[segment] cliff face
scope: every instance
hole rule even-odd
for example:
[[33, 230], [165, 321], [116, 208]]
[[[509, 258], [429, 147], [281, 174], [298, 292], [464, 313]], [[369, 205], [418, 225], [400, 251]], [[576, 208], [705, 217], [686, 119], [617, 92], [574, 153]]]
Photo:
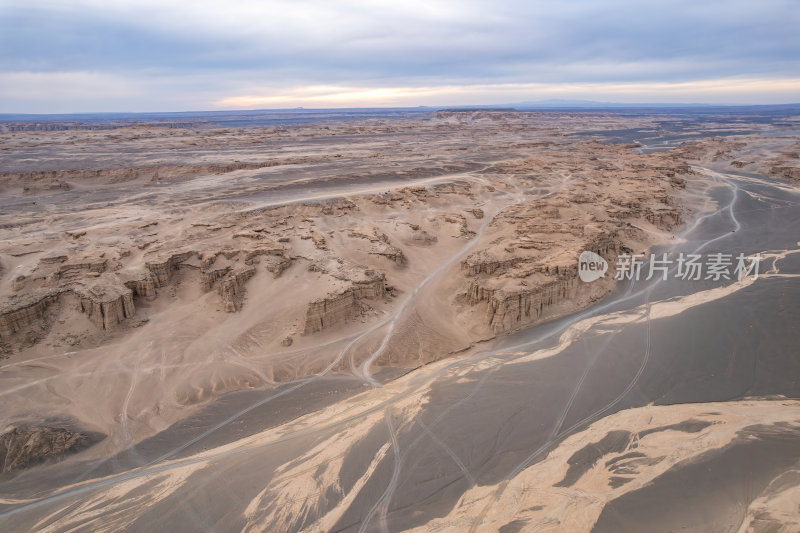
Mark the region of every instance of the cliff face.
[[244, 294], [244, 283], [256, 273], [254, 266], [248, 266], [239, 269], [228, 274], [221, 280], [217, 286], [218, 293], [227, 312], [234, 312], [239, 310], [241, 306]]
[[[136, 312], [134, 301], [135, 296], [151, 299], [155, 298], [158, 279], [150, 270], [136, 275], [118, 275], [111, 266], [118, 268], [119, 264], [111, 261], [102, 254], [98, 256], [87, 255], [71, 257], [67, 255], [48, 256], [41, 259], [35, 273], [20, 284], [20, 294], [11, 295], [0, 310], [0, 336], [6, 337], [22, 332], [41, 323], [45, 317], [47, 309], [53, 304], [59, 302], [74, 306], [76, 311], [84, 313], [99, 329], [111, 330], [126, 319], [134, 316]], [[152, 271], [161, 276], [161, 280], [168, 280], [171, 263], [168, 259], [165, 264], [155, 265]], [[77, 302], [62, 300], [67, 295], [75, 297]]]
[[[470, 280], [465, 299], [471, 306], [486, 302], [486, 322], [496, 334], [512, 331], [540, 321], [550, 308], [565, 303], [573, 303], [581, 297], [592, 300], [611, 289], [611, 285], [589, 285], [579, 281], [578, 270], [576, 264], [558, 265], [547, 265], [518, 260], [477, 262], [474, 256], [471, 261], [464, 261], [461, 268], [476, 279]], [[599, 254], [610, 263], [606, 277], [613, 277], [613, 266], [619, 253], [630, 250], [617, 240], [610, 237], [586, 243], [585, 249]], [[502, 273], [524, 279], [526, 284], [510, 283], [498, 284], [490, 275]]]
[[147, 275], [141, 279], [137, 279], [126, 281], [124, 282], [125, 286], [129, 288], [135, 296], [150, 300], [155, 299], [157, 295], [156, 291], [155, 282], [151, 276]]
[[96, 325], [105, 330], [109, 330], [115, 327], [127, 318], [131, 318], [136, 314], [132, 291], [123, 285], [109, 284], [104, 285], [96, 285], [85, 292], [79, 292], [81, 309], [92, 321]]
[[88, 316], [97, 327], [106, 330], [110, 330], [126, 319], [135, 316], [135, 309], [132, 291], [123, 285], [119, 285], [110, 280], [103, 280], [107, 283], [96, 283], [90, 288], [76, 286], [52, 289], [29, 296], [10, 305], [0, 313], [0, 336], [7, 337], [19, 332], [23, 332], [43, 320], [48, 308], [59, 301], [66, 295], [73, 295], [79, 300], [79, 310]]
[[[266, 270], [277, 275], [292, 262], [283, 252], [283, 247], [260, 246], [256, 248], [223, 250], [206, 254], [205, 259], [196, 250], [154, 255], [153, 259], [144, 262], [144, 267], [118, 272], [119, 264], [114, 262], [116, 268], [110, 269], [111, 261], [103, 257], [80, 256], [71, 260], [68, 255], [55, 255], [42, 258], [35, 275], [20, 281], [21, 293], [8, 296], [0, 312], [0, 337], [7, 338], [44, 323], [48, 308], [55, 303], [67, 303], [84, 314], [101, 330], [110, 330], [136, 315], [135, 298], [156, 299], [159, 289], [169, 286], [179, 268], [187, 268], [199, 271], [202, 290], [209, 291], [216, 288], [226, 311], [233, 312], [240, 310], [243, 301], [245, 282], [256, 273], [255, 263], [265, 256]], [[76, 297], [76, 301], [61, 301], [67, 295]]]
[[[632, 162], [621, 158], [612, 165], [597, 158], [589, 160], [595, 169], [590, 175], [565, 180], [561, 187], [535, 200], [510, 207], [498, 214], [486, 230], [485, 243], [461, 262], [461, 270], [466, 279], [464, 298], [469, 305], [486, 305], [485, 322], [495, 334], [513, 331], [561, 313], [587, 305], [612, 290], [615, 260], [619, 254], [648, 248], [658, 236], [671, 231], [682, 222], [683, 214], [673, 196], [686, 186], [679, 174], [691, 173], [691, 169], [682, 163], [665, 161], [659, 156], [648, 156]], [[604, 280], [586, 284], [578, 278], [577, 257], [585, 250], [598, 254], [610, 264]], [[494, 171], [502, 173], [531, 171], [525, 161], [498, 164]], [[614, 189], [609, 189], [602, 181], [614, 179]]]
[[330, 294], [309, 303], [306, 314], [304, 330], [304, 334], [314, 333], [352, 320], [361, 315], [362, 311], [362, 300], [382, 298], [386, 293], [386, 281], [384, 273], [373, 273], [371, 279], [353, 282], [350, 286], [339, 292]]
[[495, 333], [509, 332], [538, 321], [549, 307], [567, 301], [574, 301], [577, 295], [578, 287], [577, 268], [574, 276], [566, 276], [543, 284], [532, 289], [509, 291], [484, 287], [480, 283], [471, 282], [467, 292], [467, 299], [471, 306], [482, 302], [487, 302], [486, 315], [486, 322]]
[[183, 253], [174, 254], [144, 263], [152, 276], [153, 283], [156, 288], [164, 287], [168, 285], [174, 272], [180, 264], [197, 253], [193, 251], [181, 252]]
[[[499, 271], [505, 271], [520, 264], [531, 262], [531, 259], [522, 257], [513, 257], [502, 259], [495, 259], [479, 252], [470, 256], [461, 263], [462, 270], [469, 276], [476, 276], [482, 274], [491, 275]], [[547, 267], [542, 266], [542, 272]]]
[[36, 323], [43, 318], [48, 307], [57, 301], [60, 295], [63, 291], [56, 290], [41, 294], [32, 296], [18, 305], [12, 308], [3, 310], [0, 314], [0, 337], [8, 337], [15, 333], [19, 332]]

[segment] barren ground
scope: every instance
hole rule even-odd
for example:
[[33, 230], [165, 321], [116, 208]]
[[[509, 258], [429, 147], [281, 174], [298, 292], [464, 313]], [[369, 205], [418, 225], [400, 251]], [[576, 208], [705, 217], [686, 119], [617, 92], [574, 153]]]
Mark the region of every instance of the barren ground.
[[[752, 498], [736, 500], [736, 513], [712, 499], [712, 530], [759, 529], [759, 523], [796, 527], [798, 439], [797, 380], [719, 396], [680, 392], [668, 405], [656, 406], [692, 372], [654, 379], [653, 397], [646, 391], [651, 322], [667, 324], [726, 299], [744, 298], [772, 282], [796, 289], [798, 141], [761, 123], [731, 137], [730, 125], [708, 122], [694, 139], [668, 135], [657, 151], [645, 141], [609, 143], [598, 131], [661, 131], [666, 117], [550, 113], [439, 112], [428, 116], [245, 129], [199, 129], [141, 125], [109, 130], [19, 131], [0, 133], [0, 434], [1, 522], [39, 530], [146, 528], [161, 512], [158, 502], [189, 488], [197, 475], [203, 488], [222, 471], [242, 478], [236, 505], [192, 511], [194, 524], [174, 514], [173, 531], [213, 525], [223, 530], [363, 530], [377, 528], [462, 531], [619, 530], [618, 513], [636, 514], [646, 489], [673, 496], [669, 488], [649, 488], [659, 476], [689, 471], [685, 465], [712, 452], [734, 456], [754, 438], [776, 448], [757, 467], [762, 473]], [[708, 246], [741, 230], [752, 231], [728, 251], [761, 252], [774, 263], [763, 279], [712, 286], [624, 288], [613, 281], [614, 260], [621, 254]], [[591, 338], [620, 338], [616, 364], [636, 374], [583, 386], [603, 369]], [[536, 398], [553, 404], [534, 425], [511, 421], [530, 404], [513, 386], [514, 367], [528, 386], [549, 375]], [[444, 433], [429, 430], [483, 388], [509, 395], [503, 408], [488, 399]], [[584, 249], [598, 253], [611, 264], [605, 278], [588, 284], [577, 279], [577, 257]], [[293, 438], [297, 448], [276, 450], [262, 484], [246, 475], [247, 462]], [[641, 353], [624, 335], [647, 328], [648, 349], [643, 366], [625, 359]], [[738, 344], [726, 352], [741, 354], [728, 365], [729, 374], [763, 349]], [[423, 437], [441, 448], [443, 456], [402, 455]], [[797, 364], [777, 347], [776, 363], [762, 372], [784, 376]], [[664, 508], [664, 529], [697, 525], [695, 519], [669, 521]], [[775, 326], [770, 330], [790, 345], [799, 333]], [[781, 232], [767, 239], [764, 228], [782, 224]], [[789, 321], [799, 311], [790, 305], [782, 318]], [[61, 503], [83, 501], [62, 514]], [[136, 496], [145, 486], [153, 496]]]

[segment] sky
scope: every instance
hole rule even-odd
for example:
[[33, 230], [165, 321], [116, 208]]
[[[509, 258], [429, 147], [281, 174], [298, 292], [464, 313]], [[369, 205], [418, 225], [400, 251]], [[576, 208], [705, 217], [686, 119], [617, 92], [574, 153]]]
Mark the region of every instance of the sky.
[[0, 113], [128, 112], [286, 108], [496, 105], [553, 99], [577, 99], [607, 102], [765, 104], [800, 102], [800, 0], [555, 0], [543, 1], [461, 0], [225, 0], [0, 0]]

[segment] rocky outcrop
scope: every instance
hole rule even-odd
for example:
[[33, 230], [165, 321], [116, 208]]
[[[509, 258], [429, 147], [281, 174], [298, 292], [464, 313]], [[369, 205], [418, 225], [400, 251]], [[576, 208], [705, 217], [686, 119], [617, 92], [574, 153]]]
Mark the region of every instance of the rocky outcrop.
[[[108, 261], [105, 257], [85, 256], [62, 262], [52, 276], [52, 280], [70, 280], [82, 277], [88, 274], [100, 274], [107, 271], [108, 267]], [[41, 262], [48, 265], [47, 260], [60, 259], [60, 257], [55, 258], [46, 258]]]
[[657, 227], [672, 228], [682, 224], [682, 217], [679, 211], [675, 209], [666, 208], [662, 209], [654, 209], [648, 208], [643, 210], [642, 216], [649, 222]]
[[360, 226], [349, 229], [349, 237], [358, 238], [368, 240], [371, 244], [367, 252], [371, 255], [375, 255], [384, 257], [400, 265], [406, 265], [406, 258], [404, 252], [399, 248], [390, 244], [389, 237], [384, 233], [380, 232], [377, 228], [370, 226]]
[[[110, 330], [136, 314], [134, 298], [153, 299], [157, 297], [157, 289], [168, 286], [178, 268], [188, 268], [200, 271], [200, 283], [206, 292], [216, 287], [226, 311], [231, 312], [240, 310], [244, 293], [244, 284], [255, 272], [254, 264], [260, 255], [268, 258], [266, 269], [277, 276], [292, 262], [283, 252], [283, 247], [267, 245], [245, 250], [231, 249], [207, 254], [205, 261], [194, 250], [160, 255], [146, 261], [143, 268], [115, 272], [109, 269], [109, 261], [101, 256], [83, 256], [72, 260], [63, 254], [56, 254], [42, 258], [34, 280], [39, 282], [38, 288], [28, 287], [27, 293], [11, 295], [0, 309], [0, 337], [6, 338], [42, 323], [48, 308], [66, 294], [77, 297], [76, 303], [68, 302], [83, 313], [100, 329]], [[21, 275], [19, 285], [20, 292], [31, 280]]]
[[[633, 245], [639, 250], [682, 223], [684, 213], [675, 194], [686, 186], [684, 176], [692, 173], [691, 168], [683, 162], [660, 155], [609, 157], [601, 153], [607, 148], [589, 144], [586, 151], [596, 153], [585, 160], [586, 166], [572, 165], [567, 168], [570, 176], [557, 190], [541, 187], [542, 197], [505, 208], [485, 229], [484, 245], [462, 260], [461, 271], [466, 278], [464, 300], [470, 305], [486, 305], [486, 324], [496, 333], [509, 332], [584, 306], [608, 292], [613, 286], [613, 264], [619, 253], [628, 252]], [[580, 281], [577, 272], [577, 258], [583, 250], [595, 252], [609, 262], [611, 272], [606, 275], [606, 280], [588, 284]], [[530, 176], [530, 185], [535, 188], [539, 180], [536, 174], [544, 160], [500, 161], [494, 172]], [[557, 160], [547, 160], [548, 165], [561, 166]], [[630, 149], [617, 146], [610, 151], [626, 151]]]
[[230, 266], [224, 266], [224, 267], [201, 271], [201, 284], [204, 291], [210, 291], [218, 281], [226, 276], [230, 272], [231, 268]]
[[135, 296], [150, 300], [155, 299], [157, 295], [155, 283], [152, 277], [149, 273], [145, 273], [140, 279], [131, 279], [124, 282], [124, 285], [130, 289]]
[[78, 452], [101, 440], [102, 436], [98, 434], [86, 432], [80, 432], [65, 428], [41, 426], [15, 427], [0, 435], [0, 474], [28, 468], [38, 464], [59, 458], [67, 454]]
[[152, 269], [137, 275], [119, 275], [107, 271], [108, 261], [103, 258], [85, 257], [68, 261], [60, 255], [42, 259], [41, 264], [48, 266], [55, 265], [57, 269], [46, 276], [47, 281], [41, 288], [8, 298], [0, 311], [0, 336], [7, 337], [26, 330], [42, 322], [48, 308], [67, 294], [77, 298], [77, 310], [84, 313], [99, 329], [110, 330], [136, 314], [134, 296], [151, 299], [156, 297], [157, 278], [150, 272], [157, 272], [163, 280], [168, 280], [172, 263], [172, 258], [161, 264], [154, 264]]
[[[482, 250], [472, 254], [461, 262], [461, 268], [468, 276], [476, 276], [480, 274], [492, 275], [500, 271], [506, 271], [520, 264], [534, 262], [536, 258], [526, 257], [515, 257], [495, 258], [490, 255], [486, 251]], [[548, 267], [542, 266], [543, 271]]]
[[80, 310], [98, 327], [107, 330], [112, 329], [124, 320], [135, 315], [132, 289], [118, 283], [114, 280], [101, 278], [99, 282], [87, 288], [82, 286], [57, 288], [41, 291], [11, 300], [0, 312], [0, 336], [7, 337], [22, 331], [42, 321], [49, 307], [60, 300], [63, 295], [72, 295], [78, 298]]
[[319, 249], [326, 250], [326, 240], [324, 236], [316, 232], [311, 232], [311, 239], [315, 246]]
[[439, 241], [437, 236], [417, 227], [414, 231], [410, 240], [414, 244], [416, 245], [429, 246], [434, 244]]
[[366, 299], [375, 299], [383, 297], [387, 292], [385, 274], [368, 271], [369, 280], [351, 282], [350, 286], [343, 290], [315, 300], [309, 303], [306, 314], [304, 330], [305, 334], [317, 332], [349, 321], [361, 315], [362, 311], [361, 300]]
[[[471, 305], [486, 302], [486, 322], [496, 334], [510, 332], [535, 323], [547, 316], [549, 308], [562, 304], [574, 304], [582, 297], [586, 302], [598, 298], [609, 291], [613, 285], [599, 282], [590, 285], [580, 282], [576, 265], [548, 267], [537, 264], [531, 271], [527, 271], [525, 277], [528, 282], [523, 285], [515, 284], [495, 286], [490, 280], [478, 279], [470, 282], [466, 294], [466, 300]], [[600, 253], [612, 266], [617, 256], [616, 250], [607, 250]], [[614, 276], [612, 272], [605, 276]], [[530, 272], [536, 273], [530, 277]]]
[[21, 300], [17, 300], [12, 304], [8, 305], [0, 311], [0, 337], [8, 337], [16, 333], [21, 331], [44, 318], [46, 310], [49, 306], [57, 301], [61, 293], [66, 291], [56, 289], [40, 293], [29, 295]]
[[267, 271], [272, 273], [274, 278], [278, 278], [285, 270], [291, 266], [293, 259], [285, 254], [279, 255], [270, 255], [265, 258], [264, 262], [264, 266]]
[[445, 223], [457, 225], [459, 229], [459, 236], [461, 237], [470, 238], [476, 234], [469, 229], [466, 219], [463, 215], [455, 213], [447, 213], [439, 217]]
[[384, 257], [399, 265], [406, 265], [406, 258], [402, 250], [391, 245], [382, 242], [373, 244], [368, 254]]
[[127, 318], [132, 318], [135, 314], [132, 290], [122, 285], [110, 282], [103, 284], [96, 284], [87, 290], [76, 291], [80, 298], [81, 309], [92, 321], [95, 325], [105, 330], [111, 330]]
[[[471, 278], [465, 296], [467, 303], [471, 305], [486, 303], [486, 323], [496, 334], [510, 332], [537, 322], [547, 314], [548, 309], [559, 304], [575, 302], [581, 293], [593, 298], [610, 289], [610, 285], [587, 285], [580, 282], [577, 269], [577, 252], [573, 263], [552, 263], [537, 255], [496, 258], [483, 250], [470, 255], [461, 265], [462, 271]], [[603, 257], [613, 266], [619, 253], [630, 251], [620, 240], [616, 232], [609, 235], [598, 235], [582, 244], [581, 249], [595, 252]]]
[[226, 312], [233, 312], [238, 311], [241, 307], [244, 295], [244, 282], [255, 274], [255, 267], [251, 266], [247, 266], [228, 273], [217, 285], [217, 289], [224, 306]]
[[573, 276], [569, 274], [531, 289], [511, 292], [501, 289], [490, 289], [476, 282], [471, 283], [467, 292], [467, 299], [470, 304], [474, 305], [481, 302], [487, 302], [486, 321], [495, 333], [509, 332], [537, 321], [541, 318], [546, 308], [565, 301], [574, 299], [578, 284], [577, 268]]
[[777, 176], [792, 182], [800, 182], [800, 166], [776, 165], [769, 167], [767, 173], [772, 176]]
[[179, 264], [185, 261], [197, 253], [193, 251], [187, 251], [163, 256], [145, 263], [146, 267], [152, 275], [153, 283], [156, 288], [160, 288], [168, 285], [173, 273], [177, 268]]

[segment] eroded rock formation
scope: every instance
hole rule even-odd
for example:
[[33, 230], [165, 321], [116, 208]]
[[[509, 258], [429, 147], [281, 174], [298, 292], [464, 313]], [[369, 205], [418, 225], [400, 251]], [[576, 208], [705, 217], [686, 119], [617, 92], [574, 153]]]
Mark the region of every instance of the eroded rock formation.
[[89, 447], [103, 437], [97, 434], [77, 431], [61, 427], [35, 426], [12, 427], [0, 436], [0, 475], [23, 469], [45, 462], [58, 459], [69, 453], [75, 453]]
[[[590, 155], [584, 166], [570, 169], [557, 189], [547, 191], [538, 199], [508, 208], [495, 217], [487, 230], [488, 242], [462, 261], [461, 269], [468, 281], [464, 297], [469, 305], [485, 304], [485, 323], [496, 333], [509, 332], [549, 317], [553, 308], [562, 304], [567, 311], [595, 300], [611, 290], [614, 263], [620, 253], [646, 249], [659, 233], [673, 231], [683, 220], [683, 209], [675, 198], [686, 184], [682, 176], [692, 172], [684, 163], [653, 156], [634, 159], [620, 157], [604, 163], [598, 155]], [[577, 274], [577, 258], [583, 250], [599, 253], [611, 265], [605, 279], [589, 284], [580, 281]], [[494, 171], [505, 173], [532, 172], [543, 166], [550, 169], [559, 166], [559, 161], [537, 160], [499, 163]], [[609, 189], [605, 184], [605, 180], [613, 180], [615, 185]]]
[[386, 279], [383, 273], [372, 271], [365, 271], [360, 279], [353, 280], [345, 288], [310, 302], [307, 309], [303, 331], [306, 335], [327, 329], [354, 319], [363, 313], [363, 300], [373, 300], [384, 297], [386, 293]]

